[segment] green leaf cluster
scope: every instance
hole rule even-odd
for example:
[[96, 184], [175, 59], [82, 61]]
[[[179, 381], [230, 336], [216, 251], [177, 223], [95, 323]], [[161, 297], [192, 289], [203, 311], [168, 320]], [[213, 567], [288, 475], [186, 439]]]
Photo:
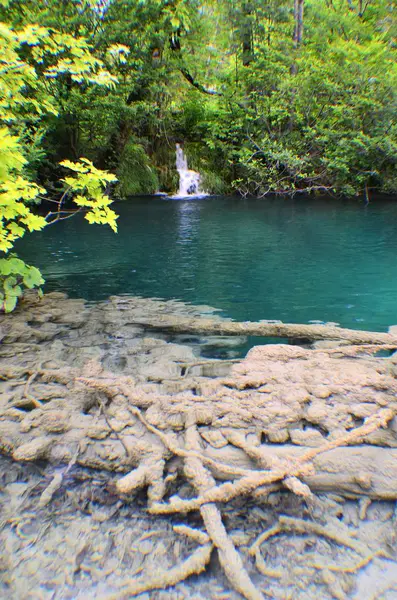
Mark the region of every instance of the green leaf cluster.
[[27, 265], [25, 262], [14, 255], [10, 255], [9, 257], [0, 259], [0, 309], [6, 312], [12, 312], [17, 304], [18, 298], [22, 296], [24, 287], [30, 289], [35, 288], [39, 288], [39, 293], [41, 293], [40, 286], [45, 284], [40, 272], [36, 267]]
[[[105, 69], [102, 61], [93, 54], [89, 45], [85, 39], [34, 24], [26, 24], [18, 30], [4, 23], [0, 23], [0, 290], [0, 306], [7, 312], [13, 309], [24, 288], [30, 288], [42, 285], [43, 281], [39, 271], [15, 256], [7, 257], [15, 242], [27, 232], [39, 231], [62, 215], [60, 203], [57, 212], [51, 212], [47, 215], [39, 214], [36, 209], [37, 205], [47, 193], [46, 188], [30, 178], [31, 171], [29, 161], [44, 154], [34, 150], [46, 131], [46, 118], [59, 115], [62, 107], [58, 100], [57, 89], [59, 82], [66, 76], [73, 85], [98, 85], [110, 90], [118, 79]], [[63, 196], [69, 195], [79, 209], [86, 209], [86, 218], [91, 223], [107, 224], [116, 232], [116, 214], [109, 207], [111, 201], [104, 192], [109, 183], [116, 180], [115, 176], [96, 168], [88, 159], [82, 159], [75, 163], [64, 161], [63, 166], [72, 170], [76, 175], [63, 179], [66, 186]], [[128, 53], [125, 47], [110, 48], [113, 58], [123, 57]]]

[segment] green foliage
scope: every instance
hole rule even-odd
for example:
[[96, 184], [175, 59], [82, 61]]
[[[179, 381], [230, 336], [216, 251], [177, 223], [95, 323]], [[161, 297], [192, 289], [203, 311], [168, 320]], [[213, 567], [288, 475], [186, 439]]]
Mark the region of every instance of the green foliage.
[[13, 311], [17, 303], [18, 299], [23, 293], [23, 287], [31, 289], [34, 288], [39, 288], [39, 293], [41, 293], [40, 287], [44, 282], [40, 272], [36, 267], [27, 265], [26, 263], [14, 255], [10, 255], [9, 257], [0, 259], [0, 309], [6, 312]]
[[209, 194], [220, 195], [224, 195], [228, 190], [227, 185], [220, 175], [214, 172], [210, 171], [202, 171], [201, 174], [202, 177], [201, 182], [201, 187], [205, 192]]
[[[45, 116], [58, 114], [59, 105], [56, 100], [58, 80], [67, 75], [72, 83], [80, 85], [95, 84], [112, 88], [117, 79], [103, 68], [101, 61], [92, 54], [87, 42], [83, 39], [37, 25], [28, 24], [18, 31], [0, 22], [0, 251], [4, 256], [0, 261], [0, 300], [2, 309], [8, 312], [13, 310], [25, 287], [31, 288], [42, 285], [43, 281], [39, 271], [14, 256], [6, 257], [16, 241], [26, 233], [41, 230], [47, 225], [62, 217], [61, 201], [56, 212], [45, 216], [37, 214], [35, 207], [46, 192], [45, 188], [29, 178], [36, 163], [40, 161], [39, 141], [45, 132]], [[63, 161], [63, 166], [75, 172], [75, 177], [67, 177], [63, 180], [67, 187], [63, 197], [69, 194], [80, 209], [86, 209], [86, 217], [89, 222], [107, 224], [116, 232], [116, 215], [108, 206], [112, 203], [103, 190], [109, 183], [116, 180], [115, 176], [97, 169], [86, 158], [77, 162]], [[122, 47], [113, 51], [124, 57], [125, 51]]]
[[[293, 36], [296, 18], [293, 0], [252, 0], [240, 3], [229, 0], [154, 0], [99, 3], [89, 0], [37, 3], [32, 0], [0, 2], [0, 61], [0, 207], [8, 205], [0, 226], [0, 248], [6, 253], [21, 234], [44, 227], [48, 221], [34, 210], [46, 190], [56, 188], [64, 174], [59, 165], [74, 165], [76, 182], [65, 190], [77, 196], [77, 205], [91, 222], [106, 222], [115, 228], [115, 216], [102, 192], [110, 187], [120, 198], [161, 190], [173, 192], [177, 187], [174, 144], [184, 140], [190, 166], [203, 174], [204, 186], [213, 193], [239, 192], [243, 194], [292, 193], [299, 191], [326, 190], [342, 194], [360, 194], [366, 189], [397, 193], [397, 140], [395, 123], [397, 78], [395, 55], [396, 23], [389, 0], [362, 2], [355, 0], [305, 0], [303, 38], [297, 45]], [[102, 177], [93, 165], [116, 173], [119, 183]], [[83, 186], [88, 177], [97, 181]], [[92, 162], [79, 161], [82, 155]]]
[[112, 228], [114, 232], [117, 232], [116, 213], [109, 207], [112, 201], [104, 192], [104, 188], [110, 183], [117, 181], [117, 176], [95, 168], [90, 160], [83, 158], [78, 162], [73, 162], [66, 160], [59, 164], [71, 170], [76, 174], [72, 177], [65, 177], [63, 180], [68, 187], [68, 193], [73, 193], [73, 201], [78, 207], [88, 209], [85, 213], [85, 217], [89, 223], [103, 224], [107, 224]]
[[147, 155], [142, 146], [131, 141], [125, 147], [122, 153], [117, 171], [118, 184], [115, 192], [122, 198], [127, 198], [134, 195], [145, 194], [151, 194], [157, 191], [159, 183], [155, 169], [151, 166]]

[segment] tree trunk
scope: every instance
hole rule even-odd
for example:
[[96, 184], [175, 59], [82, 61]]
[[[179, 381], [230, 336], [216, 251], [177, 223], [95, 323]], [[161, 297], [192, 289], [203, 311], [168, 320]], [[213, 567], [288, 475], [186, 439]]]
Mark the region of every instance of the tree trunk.
[[294, 0], [294, 18], [295, 22], [294, 33], [293, 39], [294, 39], [295, 48], [299, 47], [302, 41], [303, 35], [303, 18], [304, 4], [304, 0]]
[[[304, 0], [294, 0], [294, 29], [293, 38], [295, 51], [297, 51], [300, 46], [302, 42], [303, 34], [304, 20], [303, 22], [304, 4]], [[297, 68], [296, 60], [295, 59], [291, 67], [291, 74], [296, 75], [298, 69]]]
[[253, 60], [254, 56], [253, 42], [252, 21], [252, 6], [250, 2], [244, 2], [242, 5], [242, 22], [240, 31], [242, 46], [242, 60], [243, 66], [249, 66]]

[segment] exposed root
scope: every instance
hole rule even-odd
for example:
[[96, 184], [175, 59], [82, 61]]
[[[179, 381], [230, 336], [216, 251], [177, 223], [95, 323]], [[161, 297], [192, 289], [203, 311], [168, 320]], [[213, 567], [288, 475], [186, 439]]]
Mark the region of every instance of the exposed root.
[[129, 450], [125, 444], [123, 438], [119, 434], [114, 428], [109, 420], [107, 413], [106, 408], [101, 398], [99, 392], [96, 396], [96, 398], [101, 410], [107, 425], [112, 432], [119, 441], [123, 447], [125, 451], [127, 457], [131, 456]]
[[341, 532], [334, 530], [328, 529], [317, 523], [313, 522], [281, 515], [277, 525], [262, 534], [252, 545], [249, 550], [249, 554], [254, 556], [262, 544], [267, 540], [282, 532], [294, 531], [303, 534], [312, 534], [324, 537], [336, 543], [350, 548], [362, 555], [367, 556], [369, 552], [367, 547]]
[[381, 557], [391, 559], [389, 555], [380, 549], [379, 551], [369, 554], [353, 565], [349, 567], [342, 567], [337, 565], [329, 564], [309, 563], [305, 566], [318, 570], [323, 570], [325, 569], [332, 572], [351, 574], [356, 574], [360, 570], [366, 566], [376, 558]]
[[40, 407], [42, 406], [42, 402], [41, 402], [30, 393], [29, 394], [29, 389], [32, 382], [35, 380], [39, 373], [36, 371], [30, 375], [25, 385], [23, 394], [26, 399], [31, 402], [36, 407]]
[[201, 545], [208, 544], [210, 541], [209, 535], [204, 532], [197, 529], [193, 528], [183, 525], [179, 525], [173, 527], [174, 532], [180, 535], [183, 535], [193, 540], [197, 543]]
[[184, 459], [193, 458], [197, 458], [207, 465], [221, 471], [226, 475], [232, 476], [242, 476], [249, 473], [248, 469], [243, 469], [232, 467], [227, 464], [218, 462], [204, 455], [200, 451], [188, 450], [181, 447], [173, 440], [171, 436], [164, 433], [149, 423], [138, 408], [129, 406], [128, 409], [132, 414], [138, 418], [148, 431], [156, 435], [170, 452], [176, 456]]
[[267, 567], [261, 553], [261, 546], [271, 538], [281, 533], [292, 532], [320, 536], [338, 544], [351, 549], [363, 557], [358, 562], [353, 565], [346, 567], [328, 563], [305, 562], [305, 568], [317, 570], [323, 572], [324, 583], [331, 586], [332, 590], [336, 590], [339, 595], [338, 586], [334, 589], [335, 580], [332, 573], [354, 574], [367, 565], [373, 560], [378, 557], [383, 557], [390, 558], [388, 554], [382, 550], [375, 552], [370, 552], [368, 548], [350, 537], [343, 532], [328, 528], [314, 522], [296, 518], [281, 515], [277, 524], [264, 532], [256, 539], [249, 549], [249, 555], [255, 557], [255, 563], [259, 572], [268, 577], [275, 578], [281, 578], [283, 575], [282, 571], [271, 569]]
[[148, 486], [148, 498], [150, 503], [162, 501], [165, 491], [164, 479], [163, 476], [165, 463], [159, 455], [155, 454], [142, 462], [138, 468], [133, 470], [118, 481], [116, 485], [117, 491], [121, 494], [130, 494], [141, 488]]
[[374, 432], [380, 428], [385, 428], [390, 420], [394, 417], [395, 413], [392, 409], [382, 409], [377, 413], [367, 418], [363, 425], [348, 432], [344, 435], [333, 440], [317, 448], [307, 451], [297, 462], [301, 464], [307, 463], [320, 454], [335, 448], [355, 443], [364, 437]]
[[387, 408], [370, 417], [363, 425], [334, 440], [329, 442], [318, 448], [314, 448], [309, 450], [297, 459], [285, 462], [285, 464], [269, 471], [254, 471], [233, 483], [229, 482], [208, 489], [195, 499], [185, 500], [174, 498], [169, 504], [152, 506], [151, 511], [155, 514], [171, 514], [177, 512], [187, 512], [197, 510], [206, 503], [213, 502], [226, 502], [240, 496], [248, 495], [260, 487], [265, 486], [283, 480], [288, 477], [299, 477], [310, 469], [313, 458], [332, 449], [349, 444], [378, 429], [386, 426], [395, 413]]
[[38, 505], [39, 508], [42, 508], [48, 504], [49, 504], [52, 499], [54, 494], [60, 489], [63, 481], [63, 473], [56, 473], [50, 483], [42, 493], [39, 500]]
[[166, 571], [154, 572], [147, 578], [136, 579], [136, 581], [126, 582], [123, 589], [114, 594], [107, 596], [106, 600], [120, 600], [126, 598], [134, 597], [145, 592], [174, 586], [183, 581], [192, 575], [198, 574], [204, 571], [210, 559], [211, 553], [213, 548], [212, 544], [205, 544], [196, 550], [184, 561], [178, 565]]
[[[220, 563], [232, 587], [248, 600], [263, 600], [263, 595], [253, 584], [242, 562], [241, 558], [234, 545], [223, 524], [221, 515], [219, 510], [215, 504], [211, 503], [205, 505], [200, 508], [200, 512], [204, 522], [205, 527], [210, 538], [217, 549]], [[215, 482], [198, 458], [188, 458], [185, 463], [185, 473], [199, 493], [209, 489], [213, 486]], [[186, 431], [186, 448], [199, 449], [199, 435], [195, 425], [191, 424]]]
[[[176, 456], [183, 458], [197, 457], [205, 464], [214, 468], [231, 477], [237, 477], [249, 474], [249, 470], [231, 466], [227, 464], [216, 461], [204, 455], [200, 452], [192, 451], [188, 451], [177, 444], [172, 436], [161, 431], [156, 427], [149, 423], [138, 407], [129, 405], [127, 409], [131, 414], [138, 418], [140, 422], [144, 425], [149, 432], [155, 434], [161, 441], [167, 450]], [[95, 389], [99, 389], [112, 398], [122, 391], [122, 387], [118, 388], [110, 385], [103, 381], [99, 381], [95, 379], [78, 378], [77, 381]]]
[[39, 508], [43, 508], [45, 506], [50, 503], [54, 495], [60, 488], [63, 482], [65, 476], [76, 462], [79, 454], [80, 448], [78, 447], [66, 468], [59, 472], [55, 474], [52, 480], [46, 488], [42, 493], [39, 500], [38, 505]]
[[254, 553], [255, 559], [255, 563], [256, 567], [261, 574], [268, 577], [279, 579], [282, 577], [282, 571], [277, 569], [272, 569], [266, 566], [266, 564], [260, 551], [259, 546]]

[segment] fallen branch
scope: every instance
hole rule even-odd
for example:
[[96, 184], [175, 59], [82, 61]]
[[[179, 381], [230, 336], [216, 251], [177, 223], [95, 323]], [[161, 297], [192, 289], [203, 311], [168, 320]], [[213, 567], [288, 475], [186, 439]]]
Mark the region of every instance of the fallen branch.
[[[351, 446], [335, 448], [313, 458], [313, 471], [301, 476], [301, 480], [315, 493], [333, 492], [348, 498], [362, 498], [369, 501], [374, 500], [393, 501], [397, 499], [397, 448], [387, 448], [368, 445]], [[263, 444], [256, 449], [267, 459], [268, 464], [286, 461], [294, 461], [312, 449], [306, 447], [289, 444], [271, 445]], [[205, 453], [213, 458], [242, 468], [252, 466], [252, 462], [245, 452], [239, 448], [228, 445], [227, 447], [217, 449], [209, 446], [205, 449]], [[272, 487], [268, 486], [258, 488], [253, 495], [257, 500], [266, 498], [270, 492], [278, 490], [285, 486], [280, 482], [275, 482]], [[216, 473], [217, 479], [224, 479], [221, 473]], [[381, 464], [383, 469], [378, 469]]]
[[195, 318], [167, 315], [160, 315], [155, 318], [134, 318], [134, 324], [139, 324], [149, 328], [166, 330], [173, 333], [196, 333], [231, 336], [235, 335], [304, 339], [313, 340], [345, 340], [357, 345], [388, 345], [392, 349], [397, 347], [397, 337], [388, 333], [373, 332], [347, 329], [329, 325], [271, 323], [262, 321], [256, 322], [236, 322], [223, 319], [207, 319], [196, 317]]
[[52, 480], [46, 488], [42, 493], [39, 500], [38, 505], [39, 509], [45, 507], [52, 499], [54, 495], [60, 488], [63, 482], [65, 476], [75, 464], [77, 460], [80, 450], [79, 445], [66, 468], [55, 474]]

